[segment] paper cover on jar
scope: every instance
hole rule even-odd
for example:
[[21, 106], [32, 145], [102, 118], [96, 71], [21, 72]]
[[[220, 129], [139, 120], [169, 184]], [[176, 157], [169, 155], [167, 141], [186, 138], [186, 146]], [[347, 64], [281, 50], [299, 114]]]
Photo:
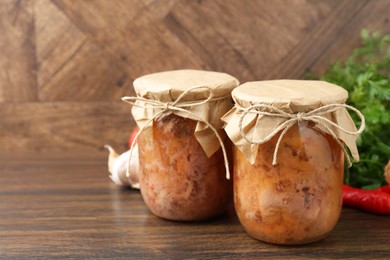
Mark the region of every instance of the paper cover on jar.
[[363, 130], [364, 126], [358, 131], [347, 109], [351, 109], [358, 113], [362, 120], [362, 124], [364, 124], [364, 118], [359, 111], [344, 104], [348, 97], [348, 92], [344, 89], [336, 85], [327, 82], [321, 81], [283, 80], [272, 80], [266, 81], [248, 82], [233, 90], [232, 95], [235, 105], [222, 119], [226, 124], [224, 128], [231, 140], [252, 164], [255, 162], [259, 144], [271, 137], [275, 136], [285, 128], [304, 120], [315, 122], [315, 127], [321, 131], [331, 135], [340, 140], [347, 146], [354, 160], [358, 162], [359, 158], [356, 142], [359, 133]]
[[220, 148], [220, 144], [214, 132], [208, 125], [209, 124], [215, 128], [219, 133], [223, 133], [221, 117], [233, 106], [231, 98], [231, 91], [239, 84], [237, 79], [225, 73], [195, 70], [175, 70], [150, 74], [136, 79], [133, 84], [137, 97], [135, 104], [132, 109], [132, 114], [138, 126], [141, 128], [158, 115], [167, 115], [173, 113], [182, 117], [192, 119], [197, 121], [195, 132], [195, 136], [208, 157], [212, 155]]

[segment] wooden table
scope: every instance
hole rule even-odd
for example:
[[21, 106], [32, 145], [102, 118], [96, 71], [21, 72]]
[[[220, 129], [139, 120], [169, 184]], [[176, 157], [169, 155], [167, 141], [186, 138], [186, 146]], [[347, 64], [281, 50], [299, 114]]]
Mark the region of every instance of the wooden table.
[[46, 159], [34, 154], [33, 158], [6, 156], [0, 157], [0, 259], [51, 259], [55, 258], [78, 259], [182, 259], [186, 258], [199, 259], [259, 259], [263, 257], [275, 259], [312, 258], [390, 259], [390, 217], [374, 215], [347, 208], [343, 209], [340, 221], [329, 237], [319, 242], [302, 246], [279, 246], [267, 244], [250, 238], [239, 224], [233, 208], [221, 217], [206, 222], [196, 223], [182, 223], [163, 220], [151, 215], [144, 204], [138, 191], [121, 188], [110, 182], [106, 167], [106, 159], [103, 153], [97, 157], [77, 159], [59, 155]]

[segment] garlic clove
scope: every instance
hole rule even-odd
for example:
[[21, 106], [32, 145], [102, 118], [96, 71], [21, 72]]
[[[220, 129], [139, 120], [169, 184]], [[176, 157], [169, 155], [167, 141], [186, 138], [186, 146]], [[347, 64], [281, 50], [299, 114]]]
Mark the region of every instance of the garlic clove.
[[[138, 174], [139, 170], [138, 149], [138, 145], [136, 144], [133, 149], [132, 157], [129, 164], [130, 150], [126, 152], [119, 155], [111, 146], [105, 144], [105, 148], [109, 149], [108, 166], [108, 171], [112, 174], [109, 176], [114, 183], [121, 186], [131, 186], [132, 188], [139, 189], [139, 181]], [[129, 174], [127, 175], [128, 165], [129, 167]]]
[[109, 176], [114, 183], [118, 185], [125, 186], [129, 186], [130, 184], [127, 177], [126, 176], [126, 167], [124, 171], [121, 169], [120, 165], [123, 164], [123, 155], [121, 159], [120, 156], [110, 145], [105, 145], [105, 149], [106, 148], [109, 150], [108, 163], [108, 171], [110, 172], [110, 176]]
[[[129, 173], [128, 175], [131, 187], [136, 189], [140, 189], [139, 184], [139, 159], [138, 144], [135, 144], [133, 148], [132, 154], [130, 160], [128, 171]], [[127, 163], [129, 159], [130, 154], [130, 150], [125, 153], [126, 155], [126, 163], [125, 172], [127, 169]]]
[[113, 166], [115, 162], [119, 156], [119, 154], [109, 145], [105, 145], [104, 147], [109, 150], [108, 165], [108, 170], [111, 174], [113, 167]]

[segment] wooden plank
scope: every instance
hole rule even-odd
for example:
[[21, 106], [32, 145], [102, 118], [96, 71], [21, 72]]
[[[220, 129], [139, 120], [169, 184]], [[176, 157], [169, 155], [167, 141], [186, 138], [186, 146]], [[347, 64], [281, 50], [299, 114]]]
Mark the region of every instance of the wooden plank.
[[130, 93], [131, 81], [126, 74], [115, 63], [110, 56], [105, 53], [100, 47], [92, 42], [68, 20], [68, 18], [54, 5], [48, 0], [41, 0], [36, 2], [36, 26], [37, 48], [37, 56], [40, 68], [38, 76], [40, 89], [39, 96], [42, 101], [86, 101], [119, 100], [121, 96]]
[[127, 150], [127, 141], [134, 124], [130, 112], [130, 107], [126, 104], [122, 102], [71, 102], [51, 103], [40, 103], [0, 104], [0, 145], [3, 151], [11, 152], [22, 151], [48, 153], [52, 152], [65, 151], [71, 153], [75, 151], [89, 153], [99, 152], [104, 150], [103, 145], [109, 144], [121, 151]]
[[335, 38], [341, 33], [343, 29], [355, 16], [359, 16], [367, 1], [359, 0], [361, 1], [346, 0], [348, 1], [341, 1], [328, 16], [309, 33], [304, 36], [301, 40], [288, 54], [284, 56], [283, 60], [276, 65], [272, 70], [267, 73], [263, 73], [262, 78], [266, 79], [285, 78], [299, 79], [303, 77], [305, 72], [309, 72], [311, 64], [328, 48], [332, 45]]
[[0, 2], [0, 102], [10, 102], [33, 101], [37, 100], [38, 96], [37, 89], [37, 81], [36, 76], [38, 68], [35, 53], [36, 46], [33, 7], [33, 1], [25, 1], [5, 0]]
[[103, 42], [101, 43], [109, 43], [116, 40], [119, 40], [127, 35], [129, 28], [134, 21], [138, 19], [145, 9], [145, 6], [143, 2], [138, 0], [116, 0], [115, 2], [103, 0], [85, 1], [61, 0], [51, 0], [68, 18], [71, 21], [84, 33], [95, 33], [92, 35]]
[[40, 98], [44, 101], [103, 101], [110, 100], [112, 101], [119, 100], [122, 96], [134, 93], [132, 86], [132, 81], [122, 69], [116, 65], [114, 61], [97, 45], [87, 39], [71, 54], [71, 56], [61, 64], [57, 64], [58, 68], [51, 76], [49, 80], [44, 84], [40, 86]]
[[[98, 4], [82, 3], [83, 7], [90, 6], [89, 8], [80, 8], [81, 3], [76, 5], [64, 0], [53, 1], [82, 31], [115, 56], [123, 69], [130, 75], [139, 76], [147, 73], [164, 70], [183, 68], [193, 68], [223, 71], [237, 76], [241, 81], [256, 80], [279, 63], [300, 41], [300, 39], [325, 18], [332, 10], [338, 1], [327, 1], [311, 2], [293, 1], [287, 8], [284, 1], [263, 1], [259, 2], [249, 1], [240, 2], [212, 1], [171, 1], [157, 14], [156, 2], [144, 1], [145, 6], [139, 9], [139, 13], [133, 13], [122, 19], [128, 21], [127, 27], [123, 21], [117, 26], [110, 26], [109, 21], [110, 16], [107, 10], [113, 9], [105, 1], [107, 9], [102, 7], [102, 1]], [[120, 1], [119, 6], [131, 6]], [[284, 19], [278, 19], [282, 12]], [[125, 32], [122, 28], [129, 28]], [[136, 59], [136, 64], [132, 63]]]
[[45, 85], [54, 76], [57, 71], [61, 70], [65, 63], [71, 61], [72, 57], [87, 39], [82, 32], [77, 29], [67, 18], [64, 14], [57, 9], [50, 0], [39, 0], [35, 2], [35, 18], [37, 49], [37, 56], [39, 67], [38, 82], [40, 86]]
[[[191, 50], [191, 49], [179, 40], [176, 36], [159, 22], [169, 11], [175, 1], [163, 1], [159, 3], [147, 1], [142, 2], [140, 1], [119, 1], [114, 5], [108, 1], [99, 1], [91, 2], [81, 1], [76, 3], [64, 0], [52, 0], [67, 16], [82, 31], [96, 43], [112, 55], [116, 57], [116, 62], [133, 79], [142, 75], [158, 71], [186, 68], [203, 68], [204, 64]], [[119, 16], [122, 19], [115, 19]]]
[[356, 14], [341, 27], [340, 28], [337, 34], [333, 35], [332, 42], [327, 48], [322, 49], [320, 54], [310, 65], [309, 70], [317, 73], [321, 73], [325, 71], [329, 64], [338, 61], [345, 60], [350, 55], [352, 50], [361, 44], [360, 32], [364, 28], [368, 29], [371, 32], [380, 31], [382, 35], [390, 33], [390, 2], [386, 0], [379, 0], [375, 1], [368, 1], [357, 14]]
[[[236, 1], [215, 0], [211, 1], [173, 0], [125, 0], [109, 1], [37, 0], [33, 1], [5, 0], [0, 2], [0, 104], [0, 144], [13, 151], [71, 151], [75, 148], [95, 152], [99, 144], [87, 136], [88, 128], [97, 129], [99, 124], [112, 121], [90, 111], [102, 104], [107, 110], [111, 104], [119, 104], [121, 95], [133, 95], [132, 80], [141, 75], [163, 70], [189, 68], [225, 71], [235, 76], [242, 82], [275, 78], [301, 78], [306, 71], [322, 72], [331, 61], [345, 57], [359, 44], [359, 32], [362, 27], [389, 33], [390, 3], [386, 0], [369, 1], [365, 0], [290, 0]], [[53, 136], [53, 132], [58, 130], [62, 124], [69, 129], [74, 124], [81, 126], [72, 130], [72, 136], [64, 130], [59, 130], [60, 137]], [[101, 135], [112, 142], [116, 132], [104, 129]], [[123, 134], [120, 141], [123, 147], [127, 135]], [[60, 117], [64, 110], [69, 115], [65, 118]], [[82, 125], [87, 116], [90, 123]]]
[[50, 160], [38, 163], [27, 163], [22, 160], [17, 163], [0, 162], [0, 182], [2, 186], [0, 190], [0, 258], [5, 259], [181, 259], [350, 259], [390, 259], [390, 248], [388, 241], [390, 230], [390, 217], [370, 214], [347, 208], [343, 209], [339, 222], [328, 237], [319, 242], [301, 246], [277, 246], [261, 242], [248, 236], [240, 224], [232, 206], [224, 215], [211, 220], [197, 223], [191, 222], [185, 223], [163, 220], [152, 215], [143, 202], [139, 191], [124, 189], [114, 185], [108, 177], [106, 162], [98, 160], [93, 163], [81, 160], [67, 161], [54, 163]]
[[[171, 31], [194, 50], [194, 55], [200, 55], [208, 68], [220, 71], [225, 71], [237, 76], [241, 82], [263, 79], [263, 76], [271, 70], [300, 42], [302, 37], [307, 34], [331, 12], [337, 1], [318, 1], [314, 2], [292, 1], [287, 5], [285, 1], [247, 1], [230, 1], [227, 5], [225, 1], [196, 1], [179, 2], [165, 20]], [[183, 28], [172, 26], [172, 19]], [[182, 37], [186, 33], [190, 37]]]

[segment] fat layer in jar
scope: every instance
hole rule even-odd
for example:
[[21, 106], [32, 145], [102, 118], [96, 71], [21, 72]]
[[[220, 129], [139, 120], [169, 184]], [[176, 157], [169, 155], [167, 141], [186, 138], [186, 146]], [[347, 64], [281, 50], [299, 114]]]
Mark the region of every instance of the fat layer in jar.
[[149, 209], [156, 215], [166, 219], [190, 221], [207, 219], [222, 213], [232, 200], [232, 182], [225, 178], [225, 169], [221, 149], [208, 158], [193, 134], [197, 122], [173, 114], [156, 119], [153, 123], [153, 128], [145, 131], [139, 137], [139, 153], [141, 173], [140, 178], [140, 187], [143, 198]]
[[241, 223], [250, 235], [266, 242], [281, 244], [300, 244], [312, 242], [322, 239], [333, 229], [338, 220], [341, 211], [342, 201], [343, 166], [343, 154], [341, 149], [332, 137], [312, 128], [308, 123], [302, 123], [291, 128], [283, 138], [278, 151], [278, 162], [277, 166], [272, 166], [272, 158], [278, 136], [276, 136], [268, 142], [259, 146], [258, 154], [254, 165], [251, 164], [237, 148], [234, 153], [234, 191], [235, 207]]

